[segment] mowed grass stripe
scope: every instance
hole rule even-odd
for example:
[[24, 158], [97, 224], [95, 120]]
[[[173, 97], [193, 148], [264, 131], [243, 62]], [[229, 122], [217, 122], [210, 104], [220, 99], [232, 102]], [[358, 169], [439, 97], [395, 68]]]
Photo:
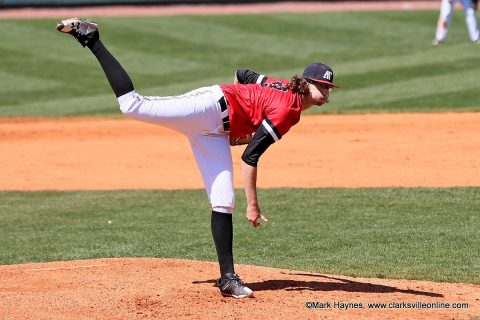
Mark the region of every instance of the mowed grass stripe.
[[[447, 75], [438, 75], [417, 77], [407, 80], [387, 82], [385, 78], [385, 83], [380, 85], [350, 90], [344, 94], [334, 98], [337, 104], [343, 106], [336, 111], [345, 111], [360, 106], [367, 106], [362, 108], [362, 112], [366, 112], [377, 109], [381, 109], [383, 105], [402, 100], [406, 97], [410, 99], [433, 95], [436, 93], [450, 94], [454, 96], [455, 92], [470, 89], [478, 88], [477, 84], [473, 83], [469, 80], [478, 75], [478, 70], [472, 71], [453, 72]], [[409, 110], [414, 110], [418, 106], [412, 105]], [[423, 90], [416, 90], [421, 86]], [[405, 104], [404, 108], [410, 107]]]
[[[274, 18], [281, 22], [288, 22], [297, 28], [304, 27], [312, 37], [312, 33], [319, 33], [318, 46], [322, 46], [323, 44], [351, 42], [352, 49], [357, 50], [367, 49], [374, 42], [381, 46], [387, 43], [401, 47], [401, 43], [405, 41], [410, 42], [423, 42], [420, 36], [431, 36], [432, 32], [432, 28], [431, 21], [438, 17], [436, 12], [391, 12], [385, 11], [380, 14], [373, 12], [355, 12], [335, 12], [325, 13], [320, 17], [316, 14], [303, 14], [299, 19], [299, 15], [276, 15]], [[417, 31], [412, 35], [410, 28], [414, 28]], [[408, 22], [408, 27], [404, 26]], [[325, 49], [328, 50], [328, 44]]]
[[40, 77], [34, 78], [27, 77], [20, 74], [12, 73], [5, 71], [0, 71], [0, 94], [4, 95], [8, 95], [11, 91], [23, 91], [28, 92], [34, 90], [49, 90], [47, 89], [58, 87], [59, 84], [57, 80], [41, 78]]
[[[146, 95], [173, 95], [211, 84], [231, 82], [235, 68], [247, 68], [276, 77], [288, 77], [301, 73], [305, 65], [313, 61], [324, 61], [332, 65], [336, 73], [335, 80], [343, 87], [332, 94], [331, 103], [325, 107], [311, 109], [311, 113], [343, 113], [415, 111], [474, 111], [480, 109], [477, 97], [468, 92], [473, 89], [480, 67], [475, 61], [478, 55], [478, 47], [469, 43], [464, 28], [458, 22], [450, 31], [448, 44], [434, 48], [430, 44], [438, 11], [409, 12], [346, 12], [303, 14], [270, 14], [231, 16], [195, 16], [116, 18], [92, 17], [101, 24], [103, 38], [108, 47], [130, 74], [138, 91]], [[0, 63], [2, 92], [7, 92], [0, 101], [0, 116], [20, 116], [111, 115], [118, 114], [116, 107], [112, 109], [109, 86], [96, 59], [69, 36], [55, 32], [55, 19], [40, 20], [1, 20], [0, 26], [5, 33], [0, 44]], [[453, 21], [463, 21], [462, 12], [455, 12]], [[449, 96], [442, 102], [437, 96]]]
[[[290, 40], [276, 36], [265, 35], [262, 31], [251, 33], [217, 24], [200, 21], [196, 21], [194, 16], [184, 20], [180, 17], [175, 20], [181, 20], [178, 28], [167, 25], [156, 26], [154, 21], [128, 21], [125, 32], [129, 33], [131, 37], [135, 35], [145, 35], [138, 41], [149, 44], [155, 43], [155, 46], [150, 46], [149, 50], [154, 50], [158, 56], [158, 60], [162, 60], [164, 56], [174, 55], [179, 58], [194, 62], [202, 66], [201, 72], [207, 75], [218, 72], [218, 70], [227, 70], [231, 82], [233, 71], [240, 66], [248, 66], [262, 61], [260, 68], [265, 66], [280, 65], [287, 59], [292, 63], [296, 61], [303, 65], [302, 61], [297, 58], [298, 52], [299, 39]], [[191, 77], [191, 73], [197, 70], [191, 70], [182, 77]], [[132, 46], [128, 43], [117, 44], [124, 47]], [[290, 45], [288, 41], [294, 41]]]
[[[369, 57], [363, 60], [342, 62], [338, 63], [335, 71], [343, 77], [350, 77], [354, 75], [360, 75], [364, 77], [370, 73], [376, 73], [394, 69], [418, 67], [424, 66], [439, 72], [445, 73], [445, 69], [448, 63], [456, 64], [458, 61], [474, 59], [479, 53], [475, 50], [469, 50], [473, 46], [469, 43], [463, 43], [439, 48], [435, 47], [429, 47], [421, 52], [411, 52], [393, 55], [386, 57]], [[421, 72], [417, 72], [417, 76]]]
[[[420, 65], [409, 66], [405, 65], [401, 66], [392, 66], [388, 69], [385, 69], [381, 71], [371, 71], [367, 73], [357, 74], [352, 76], [347, 72], [345, 75], [344, 82], [348, 84], [353, 90], [384, 85], [390, 82], [401, 87], [404, 86], [400, 83], [396, 83], [406, 80], [411, 79], [412, 81], [421, 80], [427, 77], [438, 76], [445, 77], [444, 67], [445, 67], [444, 63], [440, 62], [435, 63], [424, 63]], [[470, 71], [477, 66], [477, 57], [470, 57], [472, 58], [458, 59], [456, 61], [456, 65], [455, 72], [449, 73], [448, 76], [451, 76], [453, 81], [457, 81], [458, 73], [465, 71]], [[441, 92], [442, 87], [437, 89], [436, 92]]]
[[[118, 103], [107, 81], [103, 76], [100, 76], [99, 82], [94, 81], [91, 83], [97, 85], [97, 90], [86, 90], [74, 97], [69, 96], [65, 97], [59, 94], [55, 99], [47, 100], [36, 99], [29, 103], [14, 103], [0, 108], [0, 116], [23, 116], [28, 113], [31, 116], [86, 116], [90, 115], [97, 116], [107, 115], [112, 116], [121, 116]], [[188, 82], [179, 82], [171, 81], [169, 84], [160, 86], [145, 88], [141, 86], [135, 86], [140, 93], [144, 95], [167, 95], [180, 94], [192, 90], [196, 84], [196, 81]], [[225, 77], [221, 78], [204, 78], [205, 85], [211, 85], [228, 81]], [[68, 86], [64, 86], [61, 90], [66, 91]], [[98, 90], [102, 92], [101, 94], [97, 94]], [[96, 70], [101, 74], [102, 70]]]
[[[474, 104], [472, 104], [468, 101], [473, 101], [478, 98], [477, 90], [467, 87], [462, 90], [456, 90], [454, 93], [455, 96], [459, 96], [464, 98], [464, 100], [460, 102], [455, 99], [452, 99], [452, 93], [447, 91], [442, 93], [433, 93], [430, 95], [425, 95], [417, 97], [407, 98], [409, 99], [402, 98], [396, 101], [389, 102], [389, 105], [399, 111], [409, 111], [416, 110], [415, 107], [423, 104], [429, 100], [430, 110], [424, 110], [427, 111], [447, 111], [456, 110], [478, 112], [478, 107]], [[371, 112], [375, 112], [374, 108]], [[379, 108], [381, 107], [377, 106], [375, 107]]]
[[[50, 68], [53, 68], [55, 62], [77, 65], [88, 65], [91, 59], [83, 58], [78, 55], [78, 50], [81, 46], [77, 43], [72, 46], [72, 39], [69, 41], [62, 41], [62, 38], [66, 37], [55, 30], [57, 20], [52, 19], [44, 20], [0, 20], [0, 26], [2, 29], [2, 40], [0, 43], [0, 48], [7, 49], [13, 52], [27, 56], [32, 56], [38, 60], [38, 65], [46, 71]], [[52, 63], [46, 64], [42, 63], [44, 58]], [[28, 72], [30, 68], [26, 67], [24, 71]]]
[[[180, 17], [171, 18], [171, 23], [158, 25], [157, 21], [147, 20], [140, 18], [129, 20], [123, 25], [131, 31], [148, 34], [154, 39], [160, 35], [164, 38], [162, 43], [167, 49], [172, 45], [174, 49], [177, 41], [189, 46], [195, 45], [200, 50], [212, 50], [217, 53], [222, 52], [236, 52], [240, 50], [244, 53], [258, 53], [286, 58], [296, 58], [299, 54], [300, 49], [302, 54], [319, 53], [318, 45], [313, 46], [307, 43], [312, 40], [310, 32], [300, 29], [293, 35], [288, 35], [283, 32], [286, 28], [295, 28], [294, 24], [288, 26], [271, 23], [269, 29], [261, 27], [270, 20], [270, 15], [244, 16], [240, 18], [236, 16], [219, 16], [215, 18], [198, 16]], [[233, 20], [241, 23], [236, 25], [228, 23]], [[246, 28], [245, 25], [251, 25], [255, 28]], [[179, 52], [183, 54], [190, 54], [187, 52]], [[173, 43], [168, 43], [169, 38]], [[335, 47], [335, 43], [330, 44]]]
[[[235, 230], [235, 253], [237, 263], [252, 264], [344, 275], [480, 283], [478, 248], [480, 244], [480, 214], [480, 188], [412, 189], [395, 188], [391, 189], [266, 189], [258, 190], [263, 211], [271, 220], [255, 231], [244, 217], [245, 201], [242, 190], [237, 190], [237, 207], [234, 218]], [[210, 233], [210, 211], [204, 190], [172, 191], [146, 191], [52, 192], [0, 192], [0, 264], [111, 257], [172, 257], [216, 261], [215, 252]]]

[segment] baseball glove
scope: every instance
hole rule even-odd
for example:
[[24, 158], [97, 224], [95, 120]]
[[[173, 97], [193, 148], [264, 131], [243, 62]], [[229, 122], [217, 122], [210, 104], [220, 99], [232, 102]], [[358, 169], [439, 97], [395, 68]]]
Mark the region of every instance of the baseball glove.
[[237, 138], [230, 137], [229, 140], [230, 140], [230, 144], [231, 146], [235, 146], [247, 144], [252, 140], [254, 134], [248, 134], [248, 135]]

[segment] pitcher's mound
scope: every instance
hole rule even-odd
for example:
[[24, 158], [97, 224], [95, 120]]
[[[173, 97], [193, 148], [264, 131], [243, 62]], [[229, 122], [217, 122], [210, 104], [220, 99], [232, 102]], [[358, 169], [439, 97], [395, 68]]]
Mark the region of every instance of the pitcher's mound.
[[[336, 319], [346, 318], [363, 319], [465, 319], [480, 314], [480, 285], [440, 283], [417, 281], [354, 278], [253, 266], [238, 265], [236, 270], [255, 293], [255, 298], [239, 299], [223, 298], [214, 286], [215, 280], [218, 276], [218, 267], [216, 263], [184, 260], [143, 258], [145, 259], [106, 259], [0, 266], [0, 318], [5, 319], [234, 319], [317, 319], [321, 318]], [[373, 309], [370, 303], [385, 304], [386, 309]]]

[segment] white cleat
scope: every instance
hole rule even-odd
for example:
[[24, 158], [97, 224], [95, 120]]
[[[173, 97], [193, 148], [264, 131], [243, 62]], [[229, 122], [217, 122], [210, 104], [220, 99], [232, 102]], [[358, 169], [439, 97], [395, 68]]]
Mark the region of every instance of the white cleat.
[[67, 33], [71, 35], [77, 39], [83, 47], [87, 46], [90, 43], [96, 41], [99, 37], [98, 24], [88, 20], [82, 20], [78, 18], [71, 18], [69, 19], [63, 20], [57, 24], [57, 30], [63, 33]]
[[238, 299], [250, 297], [253, 297], [253, 291], [249, 288], [244, 285], [243, 281], [239, 278], [237, 274], [233, 273], [228, 273], [222, 278], [218, 279], [216, 285], [219, 289], [221, 293], [224, 297], [232, 297]]

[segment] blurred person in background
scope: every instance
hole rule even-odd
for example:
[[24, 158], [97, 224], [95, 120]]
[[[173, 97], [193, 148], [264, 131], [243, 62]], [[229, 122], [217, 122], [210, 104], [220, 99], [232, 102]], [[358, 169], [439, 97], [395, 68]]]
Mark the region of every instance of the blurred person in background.
[[[435, 38], [432, 43], [433, 45], [437, 45], [442, 43], [446, 41], [448, 30], [451, 23], [451, 19], [455, 4], [458, 0], [441, 0], [441, 5], [439, 18], [438, 20]], [[477, 6], [477, 0], [459, 0], [462, 4], [464, 10], [466, 23], [469, 34], [470, 40], [475, 43], [479, 43], [479, 33], [477, 21], [475, 14], [475, 10]]]

